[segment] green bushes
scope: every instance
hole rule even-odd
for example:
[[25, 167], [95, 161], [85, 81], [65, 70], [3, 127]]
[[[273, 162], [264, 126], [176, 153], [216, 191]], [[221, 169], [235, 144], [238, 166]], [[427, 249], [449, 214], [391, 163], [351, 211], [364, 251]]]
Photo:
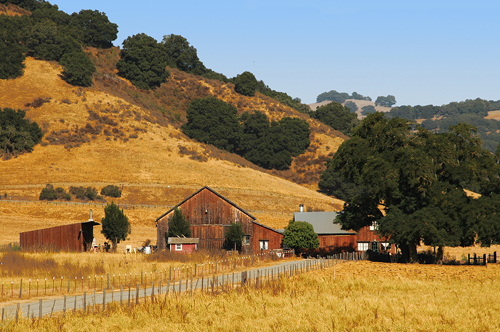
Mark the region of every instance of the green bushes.
[[116, 198], [121, 197], [122, 192], [121, 191], [117, 186], [113, 185], [109, 185], [103, 188], [102, 187], [100, 194], [104, 196], [107, 196]]
[[81, 186], [79, 187], [70, 186], [70, 193], [74, 195], [77, 199], [86, 200], [93, 200], [91, 201], [98, 200], [102, 200], [102, 196], [98, 195], [96, 188], [90, 187], [85, 188]]
[[16, 111], [10, 108], [4, 108], [3, 111], [0, 107], [0, 155], [4, 154], [8, 155], [26, 152], [31, 152], [36, 144], [40, 142], [43, 136], [42, 130], [41, 129], [36, 122], [31, 122], [27, 119], [24, 119], [25, 115], [25, 111], [19, 110]]
[[183, 132], [190, 137], [202, 142], [210, 144], [227, 151], [236, 153], [262, 168], [284, 170], [291, 166], [292, 156], [297, 156], [305, 152], [310, 143], [309, 137], [310, 131], [308, 123], [302, 119], [285, 117], [279, 121], [269, 121], [266, 115], [258, 111], [252, 114], [246, 113], [239, 119], [235, 107], [213, 97], [193, 100], [188, 109], [187, 116], [188, 122], [182, 126]]
[[57, 200], [67, 200], [67, 201], [71, 200], [71, 195], [67, 193], [66, 193], [64, 189], [60, 187], [54, 188], [51, 184], [47, 184], [45, 188], [43, 188], [39, 196], [39, 200], [50, 200], [48, 201]]
[[102, 195], [116, 198], [121, 197], [121, 190], [117, 186], [113, 185], [109, 185], [101, 189], [101, 194], [99, 196], [96, 188], [92, 187], [87, 187], [79, 186], [81, 187], [71, 186], [68, 194], [64, 189], [60, 187], [54, 188], [52, 184], [47, 184], [45, 188], [43, 188], [39, 196], [39, 200], [63, 200], [70, 201], [72, 198], [71, 194], [77, 199], [85, 201], [105, 201], [102, 196]]
[[187, 110], [187, 123], [182, 126], [182, 131], [188, 136], [201, 142], [211, 144], [220, 149], [226, 150], [230, 152], [235, 152], [238, 146], [241, 135], [241, 130], [238, 117], [237, 110], [234, 106], [228, 104], [214, 97], [206, 97], [208, 98], [196, 99], [191, 102]]

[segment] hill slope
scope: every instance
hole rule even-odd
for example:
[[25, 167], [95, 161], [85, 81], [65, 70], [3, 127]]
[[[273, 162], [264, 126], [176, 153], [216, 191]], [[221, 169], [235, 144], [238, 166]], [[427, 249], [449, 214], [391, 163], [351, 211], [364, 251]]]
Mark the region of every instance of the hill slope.
[[[156, 233], [153, 220], [169, 206], [174, 205], [201, 186], [208, 185], [253, 214], [263, 223], [276, 228], [283, 228], [301, 203], [312, 209], [340, 210], [342, 202], [276, 176], [251, 164], [240, 157], [194, 141], [182, 134], [178, 128], [184, 115], [182, 107], [177, 108], [179, 122], [171, 124], [156, 107], [168, 107], [168, 103], [159, 103], [165, 90], [145, 93], [137, 90], [126, 81], [101, 69], [92, 88], [76, 88], [65, 83], [60, 77], [61, 69], [58, 64], [27, 58], [24, 76], [13, 80], [0, 80], [0, 107], [27, 109], [27, 117], [39, 123], [46, 133], [43, 143], [35, 147], [33, 152], [0, 162], [0, 228], [3, 234], [0, 243], [18, 241], [18, 232], [38, 228], [88, 220], [88, 205], [74, 205], [29, 203], [25, 205], [5, 202], [5, 195], [13, 200], [37, 200], [42, 187], [48, 183], [67, 189], [71, 186], [91, 186], [99, 189], [108, 184], [123, 185], [123, 197], [114, 201], [123, 204], [148, 204], [156, 207], [137, 207], [132, 211], [127, 211], [133, 226], [131, 243], [140, 244], [146, 237], [154, 238]], [[230, 86], [173, 70], [173, 77], [163, 89], [177, 88], [196, 97], [191, 87], [196, 80], [204, 93], [217, 95], [232, 103], [244, 103], [238, 110], [260, 109], [276, 119], [286, 115], [306, 117], [312, 128], [312, 146], [306, 154], [298, 157], [288, 174], [292, 174], [303, 162], [303, 169], [313, 166], [324, 166], [309, 162], [336, 151], [343, 139], [335, 136], [332, 129], [293, 110], [280, 105], [269, 106], [274, 100], [256, 96], [250, 101], [234, 93]], [[94, 218], [99, 221], [103, 216], [103, 206], [94, 204]], [[182, 98], [173, 98], [172, 103], [180, 102]]]

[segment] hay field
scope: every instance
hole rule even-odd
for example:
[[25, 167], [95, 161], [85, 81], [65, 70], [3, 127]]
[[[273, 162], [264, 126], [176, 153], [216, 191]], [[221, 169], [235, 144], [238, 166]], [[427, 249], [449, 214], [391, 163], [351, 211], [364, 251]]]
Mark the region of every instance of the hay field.
[[112, 330], [129, 331], [147, 330], [198, 331], [495, 331], [500, 329], [500, 323], [497, 318], [500, 311], [500, 305], [497, 300], [497, 291], [499, 284], [500, 266], [491, 264], [486, 267], [434, 266], [393, 264], [361, 262], [351, 262], [336, 265], [330, 268], [283, 279], [278, 283], [265, 286], [261, 289], [240, 289], [220, 293], [215, 296], [199, 293], [193, 296], [160, 296], [159, 303], [140, 305], [134, 308], [116, 307], [104, 312], [97, 310], [85, 315], [78, 313], [53, 319], [37, 320], [23, 320], [17, 325], [6, 326], [5, 330], [16, 331], [41, 330], [90, 331]]

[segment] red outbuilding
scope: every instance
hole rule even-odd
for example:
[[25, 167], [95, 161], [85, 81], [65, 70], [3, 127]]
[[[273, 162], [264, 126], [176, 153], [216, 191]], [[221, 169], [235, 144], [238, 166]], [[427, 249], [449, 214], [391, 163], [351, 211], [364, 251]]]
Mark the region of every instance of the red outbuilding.
[[190, 253], [196, 251], [198, 247], [199, 239], [197, 238], [190, 238], [172, 237], [168, 237], [167, 243], [168, 243], [169, 250], [172, 252], [183, 253]]

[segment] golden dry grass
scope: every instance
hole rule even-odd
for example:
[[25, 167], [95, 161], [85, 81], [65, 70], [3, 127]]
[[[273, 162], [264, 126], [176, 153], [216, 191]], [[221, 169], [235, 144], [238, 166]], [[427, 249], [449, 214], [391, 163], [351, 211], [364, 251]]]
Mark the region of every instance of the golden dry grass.
[[[48, 183], [68, 189], [72, 186], [92, 186], [99, 190], [107, 184], [123, 186], [123, 198], [114, 201], [119, 203], [157, 205], [161, 208], [137, 208], [125, 211], [131, 220], [133, 229], [130, 240], [133, 245], [139, 245], [147, 238], [155, 239], [154, 220], [165, 211], [165, 206], [172, 206], [203, 186], [208, 185], [243, 208], [258, 216], [260, 222], [272, 227], [281, 228], [285, 227], [300, 203], [315, 209], [330, 211], [342, 209], [342, 202], [258, 169], [243, 167], [230, 161], [209, 157], [206, 162], [197, 161], [179, 153], [180, 146], [203, 154], [205, 149], [203, 145], [189, 139], [176, 128], [159, 124], [148, 120], [148, 111], [110, 94], [95, 86], [91, 88], [77, 88], [69, 85], [60, 78], [61, 67], [57, 64], [27, 58], [25, 74], [21, 77], [13, 80], [0, 80], [0, 107], [27, 109], [27, 117], [41, 124], [48, 133], [84, 127], [87, 123], [91, 123], [88, 110], [117, 122], [120, 129], [126, 136], [137, 133], [137, 138], [124, 141], [122, 137], [118, 139], [99, 134], [88, 142], [67, 149], [62, 145], [36, 146], [33, 152], [0, 162], [0, 244], [18, 241], [18, 232], [88, 220], [88, 206], [30, 203], [24, 204], [6, 203], [4, 195], [15, 200], [37, 200], [41, 189]], [[312, 157], [328, 152], [334, 152], [343, 140], [325, 133], [330, 131], [323, 128], [324, 134], [315, 134], [313, 142], [321, 147], [312, 153]], [[240, 96], [227, 87], [216, 87], [229, 102], [238, 103]], [[270, 101], [253, 98], [249, 107], [263, 110]], [[24, 106], [38, 98], [52, 98], [48, 102], [37, 108]], [[102, 216], [103, 206], [93, 206], [97, 222]], [[176, 73], [180, 80], [193, 79], [189, 74]], [[313, 125], [319, 128], [325, 126], [312, 121]], [[288, 107], [287, 112], [278, 114], [293, 113]]]
[[215, 296], [199, 293], [193, 296], [160, 296], [159, 303], [142, 305], [134, 308], [116, 307], [103, 313], [99, 309], [93, 314], [70, 313], [66, 318], [46, 319], [41, 321], [24, 319], [17, 326], [12, 323], [4, 328], [14, 331], [42, 330], [89, 331], [107, 330], [134, 331], [138, 330], [207, 331], [497, 331], [500, 327], [497, 317], [500, 311], [497, 296], [500, 268], [497, 264], [483, 267], [432, 266], [355, 262], [336, 265], [330, 268], [283, 279], [278, 283], [259, 289], [246, 289], [224, 292]]
[[[176, 281], [192, 277], [205, 277], [223, 273], [227, 274], [234, 273], [251, 268], [257, 268], [276, 264], [277, 256], [257, 255], [253, 256], [234, 254], [229, 255], [224, 251], [209, 251], [201, 250], [189, 255], [186, 255], [164, 251], [150, 255], [138, 254], [110, 253], [84, 253], [46, 252], [24, 253], [9, 251], [0, 253], [0, 261], [2, 265], [0, 272], [0, 301], [3, 306], [18, 302], [27, 302], [42, 298], [46, 299], [55, 296], [82, 294], [83, 292], [102, 291], [102, 286], [106, 287], [108, 275], [110, 279], [110, 287], [118, 288], [122, 285], [141, 283], [142, 275], [145, 284], [150, 285], [153, 279], [157, 283], [170, 279]], [[21, 300], [19, 297], [21, 282], [23, 288]], [[285, 260], [296, 260], [295, 256]]]

